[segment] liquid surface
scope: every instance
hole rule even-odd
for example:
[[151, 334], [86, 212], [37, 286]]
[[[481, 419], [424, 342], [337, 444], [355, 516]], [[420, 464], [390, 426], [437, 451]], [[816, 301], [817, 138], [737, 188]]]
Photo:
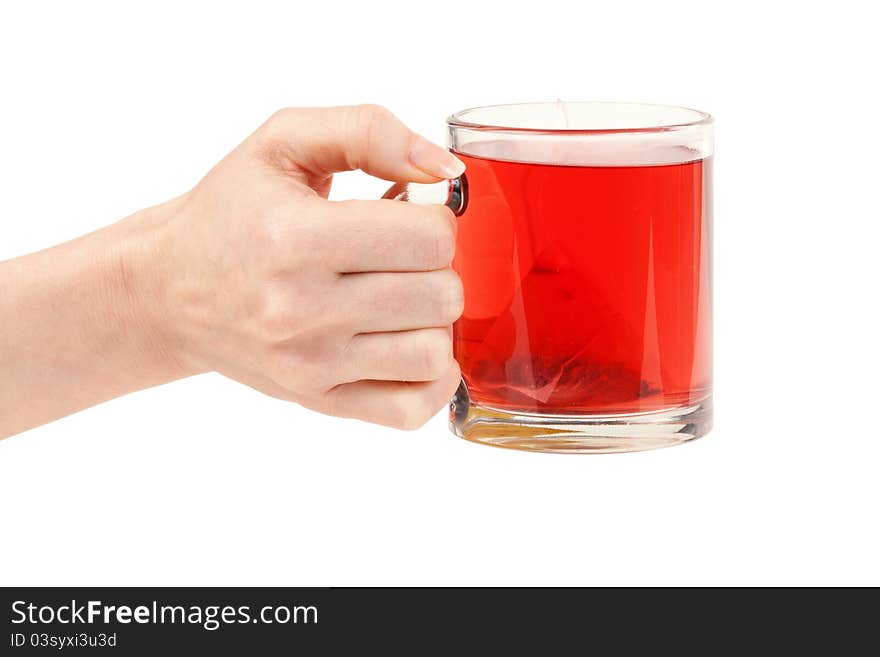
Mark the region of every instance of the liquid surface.
[[561, 166], [490, 160], [456, 153], [467, 164], [468, 206], [458, 221], [457, 252], [453, 265], [465, 284], [464, 316], [454, 325], [454, 348], [472, 401], [505, 410], [548, 413], [624, 413], [656, 410], [697, 401], [711, 392], [711, 295], [709, 188], [711, 159], [657, 166]]

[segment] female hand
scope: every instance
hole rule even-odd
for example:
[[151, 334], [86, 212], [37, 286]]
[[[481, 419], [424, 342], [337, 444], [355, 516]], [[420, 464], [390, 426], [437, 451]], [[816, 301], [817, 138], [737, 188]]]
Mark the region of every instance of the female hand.
[[[142, 387], [201, 372], [217, 371], [266, 393], [321, 412], [410, 429], [420, 426], [450, 400], [461, 376], [452, 355], [450, 326], [462, 312], [463, 296], [460, 278], [449, 268], [455, 249], [455, 218], [445, 206], [421, 206], [388, 200], [328, 201], [333, 172], [358, 169], [387, 180], [429, 182], [460, 175], [465, 167], [454, 156], [410, 131], [387, 110], [369, 105], [321, 109], [286, 109], [275, 114], [182, 197], [137, 214], [98, 233], [42, 253], [3, 263], [19, 290], [28, 288], [27, 272], [37, 267], [37, 258], [48, 258], [64, 277], [62, 263], [69, 262], [68, 279], [109, 290], [87, 303], [78, 297], [63, 300], [63, 319], [90, 338], [73, 343], [62, 328], [41, 337], [47, 348], [65, 350], [67, 361], [50, 381], [46, 369], [29, 385], [0, 387], [0, 402], [25, 404], [8, 433]], [[15, 313], [42, 293], [33, 286], [0, 311]], [[10, 357], [28, 340], [26, 327], [10, 344]], [[90, 380], [87, 367], [100, 358], [102, 375]], [[49, 385], [49, 399], [33, 399]], [[59, 300], [45, 299], [46, 312]], [[35, 371], [33, 360], [18, 366]]]

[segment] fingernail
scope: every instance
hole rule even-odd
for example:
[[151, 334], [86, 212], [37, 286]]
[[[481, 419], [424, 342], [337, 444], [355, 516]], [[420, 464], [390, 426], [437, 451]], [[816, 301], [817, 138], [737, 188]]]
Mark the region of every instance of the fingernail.
[[429, 175], [440, 178], [457, 178], [465, 172], [465, 165], [450, 152], [422, 137], [418, 137], [410, 152], [410, 161], [416, 167]]

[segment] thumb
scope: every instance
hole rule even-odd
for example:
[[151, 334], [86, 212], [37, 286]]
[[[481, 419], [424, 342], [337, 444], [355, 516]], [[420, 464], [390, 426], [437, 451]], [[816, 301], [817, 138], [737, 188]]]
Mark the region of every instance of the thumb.
[[449, 152], [410, 130], [387, 109], [374, 105], [360, 105], [328, 108], [294, 108], [282, 110], [273, 115], [258, 132], [266, 140], [264, 145], [286, 160], [311, 173], [323, 176], [336, 172], [360, 169], [371, 175], [390, 181], [432, 183], [439, 179], [459, 177], [464, 171], [465, 165]]

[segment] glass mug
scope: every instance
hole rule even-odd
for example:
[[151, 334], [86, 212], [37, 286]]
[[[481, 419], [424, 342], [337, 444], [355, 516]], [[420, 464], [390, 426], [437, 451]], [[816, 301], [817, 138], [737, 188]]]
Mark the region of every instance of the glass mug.
[[448, 146], [468, 167], [460, 179], [434, 185], [395, 185], [385, 197], [418, 202], [445, 201], [458, 216], [456, 254], [452, 266], [462, 279], [465, 299], [463, 316], [453, 326], [454, 355], [462, 370], [462, 382], [450, 406], [450, 427], [456, 435], [479, 443], [526, 450], [569, 453], [634, 451], [672, 445], [699, 437], [710, 431], [712, 420], [712, 264], [711, 247], [713, 119], [701, 111], [669, 106], [625, 103], [563, 102], [489, 106], [461, 111], [448, 118]]

